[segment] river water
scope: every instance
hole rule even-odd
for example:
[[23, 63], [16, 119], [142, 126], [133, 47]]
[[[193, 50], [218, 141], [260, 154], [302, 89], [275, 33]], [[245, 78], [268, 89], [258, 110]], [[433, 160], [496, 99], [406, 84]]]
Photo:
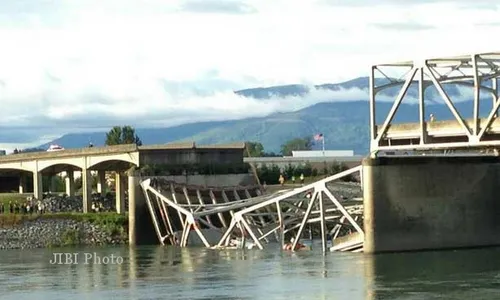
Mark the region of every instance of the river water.
[[[202, 248], [144, 247], [108, 247], [102, 248], [39, 249], [35, 250], [9, 250], [0, 252], [0, 299], [93, 299], [319, 299], [500, 299], [500, 248], [467, 250], [374, 255], [351, 253], [328, 253], [324, 257], [316, 246], [313, 251], [293, 253], [282, 252], [278, 249], [258, 250], [210, 250]], [[73, 263], [63, 264], [50, 264], [57, 252], [79, 253]]]

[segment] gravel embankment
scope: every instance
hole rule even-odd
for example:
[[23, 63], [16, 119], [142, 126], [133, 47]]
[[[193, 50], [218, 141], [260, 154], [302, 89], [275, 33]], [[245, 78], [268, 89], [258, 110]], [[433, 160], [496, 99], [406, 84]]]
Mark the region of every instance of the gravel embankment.
[[362, 198], [363, 195], [362, 192], [360, 183], [350, 182], [337, 182], [329, 184], [328, 183], [327, 187], [332, 193], [335, 196], [345, 200], [347, 199], [351, 200], [355, 198]]
[[[355, 198], [362, 198], [362, 192], [360, 183], [354, 182], [336, 182], [332, 183], [328, 183], [327, 187], [332, 193], [336, 197], [340, 200], [351, 200]], [[266, 193], [270, 194], [281, 190], [298, 188], [302, 186], [299, 184], [292, 185], [290, 184], [285, 184], [284, 186], [276, 185], [266, 186]]]
[[[42, 202], [44, 211], [49, 213], [62, 212], [83, 212], [83, 201], [81, 196], [70, 197], [66, 196], [54, 195], [44, 195]], [[112, 195], [102, 196], [99, 194], [92, 194], [91, 207], [93, 203], [95, 207], [99, 207], [99, 211], [104, 212], [112, 212], [116, 211], [116, 206], [115, 197]], [[38, 201], [31, 201], [30, 197], [28, 197], [25, 203], [29, 203], [31, 207], [34, 207], [34, 211], [37, 212]], [[129, 210], [128, 209], [128, 199], [125, 195], [125, 211]], [[19, 203], [17, 204], [21, 205], [24, 203]], [[8, 207], [4, 208], [8, 210]]]
[[53, 247], [78, 244], [79, 245], [99, 245], [122, 244], [126, 242], [126, 236], [110, 232], [97, 225], [87, 222], [68, 219], [59, 219], [51, 218], [49, 219], [38, 219], [30, 221], [26, 221], [21, 224], [7, 228], [0, 228], [0, 249], [25, 249], [36, 248]]

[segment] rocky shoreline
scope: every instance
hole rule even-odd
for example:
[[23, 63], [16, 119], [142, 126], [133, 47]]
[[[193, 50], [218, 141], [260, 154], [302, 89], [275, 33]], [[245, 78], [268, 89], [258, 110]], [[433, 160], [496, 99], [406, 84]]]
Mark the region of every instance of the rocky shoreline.
[[43, 216], [39, 216], [35, 219], [31, 220], [23, 220], [18, 224], [0, 228], [0, 249], [20, 249], [43, 248], [62, 247], [80, 245], [94, 246], [101, 245], [111, 245], [126, 244], [128, 241], [126, 226], [118, 224], [96, 224], [89, 221], [66, 218], [46, 218]]

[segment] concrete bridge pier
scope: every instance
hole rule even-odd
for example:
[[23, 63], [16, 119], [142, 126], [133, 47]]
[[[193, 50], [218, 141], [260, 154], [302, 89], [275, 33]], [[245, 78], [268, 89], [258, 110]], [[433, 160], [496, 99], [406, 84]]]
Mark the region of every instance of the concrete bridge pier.
[[151, 245], [158, 244], [158, 239], [153, 225], [153, 221], [142, 189], [140, 185], [141, 178], [135, 167], [127, 171], [128, 179], [128, 194], [129, 204], [128, 208], [129, 228], [129, 246], [142, 245]]
[[125, 185], [126, 175], [121, 172], [116, 172], [115, 177], [115, 181], [116, 201], [116, 209], [117, 213], [122, 214], [124, 213], [125, 203], [124, 204], [125, 196]]
[[364, 159], [363, 165], [364, 229], [365, 233], [364, 252], [370, 253], [423, 250], [449, 249], [500, 245], [500, 202], [498, 198], [500, 194], [500, 160], [496, 157], [445, 157], [416, 156], [414, 157], [384, 157]]
[[97, 174], [98, 174], [97, 181], [97, 193], [104, 194], [106, 191], [106, 177], [105, 179], [106, 172], [103, 170], [99, 170]]
[[20, 174], [19, 189], [19, 193], [22, 194], [27, 192], [27, 182], [26, 175], [22, 173]]
[[65, 182], [66, 194], [70, 197], [74, 197], [75, 195], [75, 188], [74, 171], [72, 170], [67, 170], [66, 173]]
[[84, 214], [89, 212], [91, 208], [92, 192], [92, 176], [90, 170], [86, 169], [82, 169], [82, 192], [83, 210]]
[[50, 176], [49, 177], [49, 192], [52, 193], [58, 192], [57, 182], [56, 179], [57, 175], [55, 174]]
[[33, 173], [33, 196], [38, 200], [42, 200], [43, 198], [43, 183], [42, 179], [43, 177], [41, 172], [36, 171], [34, 172]]
[[130, 170], [128, 173], [128, 188], [129, 206], [128, 210], [129, 216], [129, 245], [133, 246], [137, 244], [137, 233], [136, 226], [137, 228], [136, 215], [136, 203], [137, 199], [140, 195], [141, 189], [139, 179], [135, 170]]

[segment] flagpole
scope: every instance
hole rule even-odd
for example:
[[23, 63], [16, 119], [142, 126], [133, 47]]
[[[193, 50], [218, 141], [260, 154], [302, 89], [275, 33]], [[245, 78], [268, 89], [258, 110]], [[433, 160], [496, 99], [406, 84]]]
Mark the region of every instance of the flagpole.
[[322, 139], [322, 143], [323, 157], [325, 156], [325, 136], [323, 135]]

